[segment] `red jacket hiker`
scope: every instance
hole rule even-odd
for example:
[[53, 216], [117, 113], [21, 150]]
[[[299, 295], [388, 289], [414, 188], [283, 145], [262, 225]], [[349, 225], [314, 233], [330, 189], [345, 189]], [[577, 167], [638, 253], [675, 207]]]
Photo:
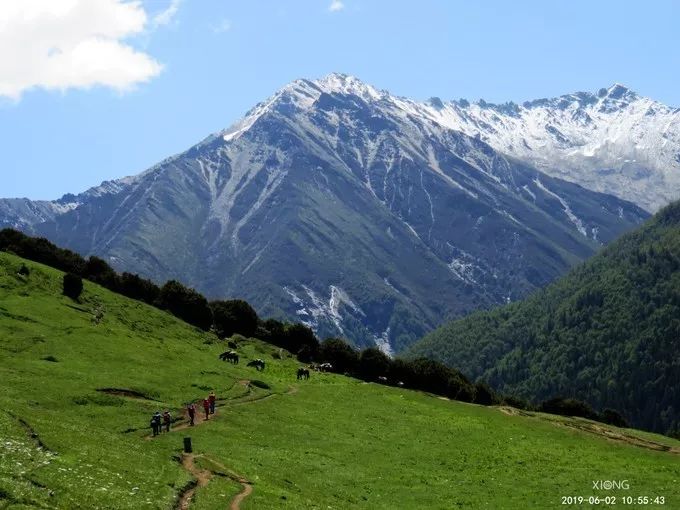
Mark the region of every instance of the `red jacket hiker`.
[[203, 400], [203, 406], [205, 413], [206, 416], [205, 417], [206, 421], [209, 417], [210, 409], [210, 403], [208, 399], [207, 398]]
[[166, 432], [170, 432], [171, 417], [170, 412], [166, 410], [163, 414], [163, 421], [166, 428]]

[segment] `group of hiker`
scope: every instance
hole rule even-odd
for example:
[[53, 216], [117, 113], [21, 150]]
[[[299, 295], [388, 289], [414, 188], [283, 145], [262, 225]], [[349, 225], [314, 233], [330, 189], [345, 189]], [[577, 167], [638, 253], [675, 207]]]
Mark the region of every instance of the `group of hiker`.
[[[150, 424], [154, 436], [156, 436], [162, 432], [164, 427], [166, 432], [170, 432], [170, 428], [172, 420], [170, 413], [167, 409], [161, 414], [159, 410], [152, 416]], [[205, 420], [209, 420], [209, 415], [215, 413], [216, 401], [216, 396], [213, 390], [209, 395], [202, 400], [202, 405], [205, 415]], [[196, 406], [192, 401], [186, 405], [186, 412], [189, 419], [189, 423], [192, 427], [195, 423], [196, 411]]]
[[171, 416], [169, 410], [165, 410], [162, 415], [159, 410], [152, 416], [150, 424], [153, 432], [153, 436], [156, 436], [162, 432], [165, 426], [166, 433], [170, 431], [171, 420]]

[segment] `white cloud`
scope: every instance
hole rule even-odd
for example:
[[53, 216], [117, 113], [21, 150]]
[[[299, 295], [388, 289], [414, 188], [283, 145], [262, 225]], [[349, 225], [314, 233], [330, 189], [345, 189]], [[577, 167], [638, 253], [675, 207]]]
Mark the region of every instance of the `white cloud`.
[[24, 91], [34, 88], [53, 90], [64, 90], [70, 88], [85, 88], [99, 85], [121, 90], [127, 90], [158, 75], [163, 66], [149, 55], [134, 48], [124, 40], [129, 37], [142, 32], [147, 24], [147, 15], [140, 1], [108, 0], [0, 0], [0, 95], [18, 100]]
[[231, 28], [231, 24], [230, 20], [226, 19], [224, 19], [212, 27], [213, 32], [217, 34], [226, 32], [230, 30]]
[[173, 19], [176, 15], [179, 9], [180, 4], [184, 0], [170, 0], [170, 2], [167, 7], [167, 8], [160, 12], [154, 16], [153, 21], [154, 26], [161, 26], [168, 25]]
[[344, 4], [341, 0], [332, 0], [331, 5], [330, 3], [329, 10], [332, 12], [337, 12], [344, 9], [345, 5]]

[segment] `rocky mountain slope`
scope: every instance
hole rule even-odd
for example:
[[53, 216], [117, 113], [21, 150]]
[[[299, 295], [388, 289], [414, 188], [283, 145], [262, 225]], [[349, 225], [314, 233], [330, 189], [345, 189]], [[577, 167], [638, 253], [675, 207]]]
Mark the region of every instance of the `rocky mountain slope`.
[[213, 297], [239, 296], [253, 303], [261, 314], [292, 317], [310, 324], [321, 335], [343, 335], [362, 345], [377, 343], [387, 352], [403, 348], [447, 318], [516, 299], [549, 282], [649, 215], [631, 203], [550, 176], [515, 158], [505, 156], [484, 141], [452, 129], [415, 107], [416, 103], [383, 93], [351, 77], [334, 74], [318, 81], [297, 80], [251, 110], [240, 122], [137, 176], [109, 182], [76, 196], [69, 195], [53, 203], [0, 200], [0, 225], [17, 227], [83, 253], [104, 256], [118, 269], [137, 272], [157, 280], [178, 279]]

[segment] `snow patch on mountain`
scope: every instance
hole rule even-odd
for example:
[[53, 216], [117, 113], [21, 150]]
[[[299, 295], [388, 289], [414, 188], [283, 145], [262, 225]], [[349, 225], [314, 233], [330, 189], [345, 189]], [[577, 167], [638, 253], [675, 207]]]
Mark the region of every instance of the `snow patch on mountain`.
[[356, 95], [368, 101], [377, 101], [390, 96], [386, 91], [379, 91], [371, 85], [365, 83], [353, 76], [340, 73], [332, 73], [314, 82], [318, 87], [328, 93], [336, 93]]
[[555, 193], [545, 187], [538, 178], [535, 178], [533, 182], [537, 187], [545, 193], [553, 197], [559, 201], [565, 213], [571, 222], [575, 225], [577, 229], [584, 237], [588, 237], [586, 230], [582, 221], [575, 215], [567, 202], [561, 197]]
[[451, 258], [447, 265], [456, 278], [468, 284], [472, 285], [479, 286], [478, 278], [488, 274], [488, 271], [482, 267], [477, 259], [469, 253], [447, 242], [446, 244], [451, 254]]
[[321, 296], [307, 285], [300, 286], [304, 293], [302, 297], [292, 289], [286, 286], [282, 289], [290, 296], [293, 302], [297, 307], [296, 313], [304, 324], [316, 330], [323, 320], [330, 322], [335, 326], [340, 334], [344, 334], [343, 323], [343, 307], [346, 307], [359, 316], [365, 317], [365, 314], [361, 308], [355, 304], [346, 291], [339, 287], [331, 284], [328, 289], [329, 293], [327, 300]]
[[390, 335], [390, 327], [388, 326], [382, 333], [380, 336], [374, 336], [374, 341], [379, 350], [385, 354], [390, 357], [394, 357], [394, 352], [389, 341]]

